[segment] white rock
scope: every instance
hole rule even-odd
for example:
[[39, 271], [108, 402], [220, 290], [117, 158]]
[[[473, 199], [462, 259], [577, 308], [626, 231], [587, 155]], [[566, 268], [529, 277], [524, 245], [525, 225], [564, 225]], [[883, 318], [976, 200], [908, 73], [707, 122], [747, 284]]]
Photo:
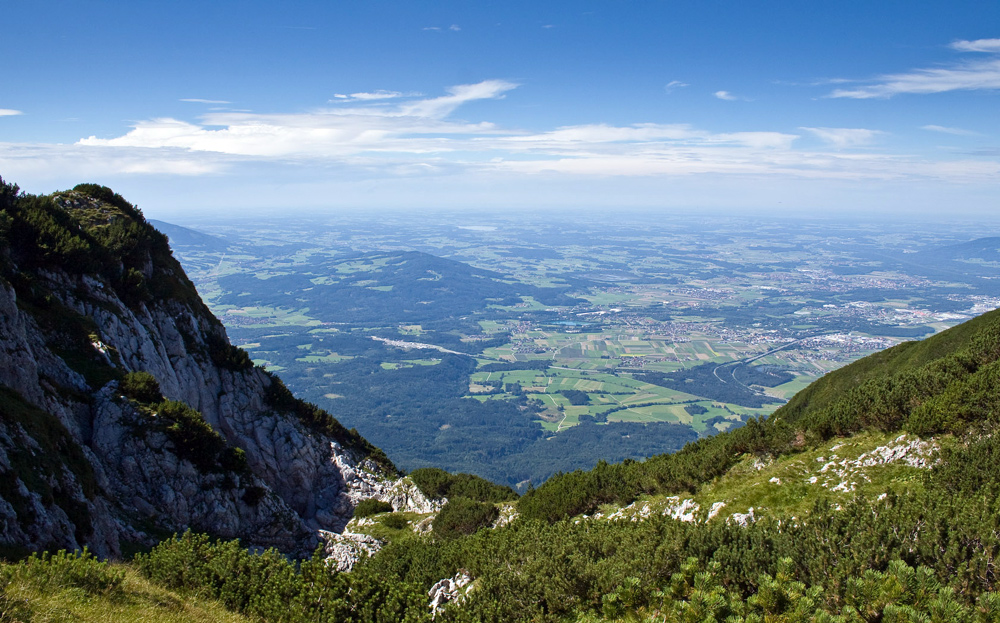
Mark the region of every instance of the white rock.
[[[471, 577], [463, 571], [459, 571], [456, 575], [451, 578], [445, 578], [434, 584], [428, 592], [430, 599], [429, 607], [434, 618], [442, 607], [448, 603], [461, 604], [465, 597], [471, 589], [470, 585], [472, 581]], [[470, 589], [466, 589], [467, 585]]]
[[721, 501], [713, 503], [707, 516], [707, 520], [710, 520], [717, 516], [726, 505], [726, 503]]
[[367, 534], [344, 532], [339, 534], [320, 530], [320, 535], [325, 540], [324, 551], [325, 559], [328, 565], [340, 572], [350, 572], [361, 559], [372, 556], [382, 548], [383, 542]]

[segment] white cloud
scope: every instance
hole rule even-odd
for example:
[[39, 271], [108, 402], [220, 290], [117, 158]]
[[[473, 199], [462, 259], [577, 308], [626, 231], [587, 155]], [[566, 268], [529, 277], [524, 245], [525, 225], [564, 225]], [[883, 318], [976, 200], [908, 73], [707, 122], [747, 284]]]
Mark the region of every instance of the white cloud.
[[683, 88], [689, 86], [688, 84], [683, 82], [679, 80], [673, 80], [666, 84], [664, 88], [666, 92], [670, 92], [678, 88]]
[[[883, 75], [869, 82], [874, 83], [851, 88], [837, 89], [830, 93], [828, 97], [861, 99], [888, 98], [902, 94], [929, 94], [963, 90], [991, 90], [1000, 89], [1000, 57], [985, 58], [976, 59], [939, 67], [921, 68], [902, 73]], [[1000, 54], [1000, 39], [981, 39], [972, 41], [956, 41], [949, 46], [953, 49], [963, 52], [976, 52], [992, 54]]]
[[365, 92], [353, 93], [348, 95], [344, 94], [335, 94], [334, 99], [330, 102], [366, 101], [392, 99], [408, 96], [413, 96], [420, 95], [415, 93], [407, 94], [398, 91], [379, 90], [372, 92]]
[[713, 135], [709, 142], [714, 143], [720, 142], [725, 143], [732, 143], [755, 149], [789, 149], [794, 141], [798, 139], [798, 135], [775, 132], [756, 131], [758, 132], [738, 132]]
[[461, 31], [461, 27], [456, 24], [451, 24], [453, 25], [449, 26], [449, 30], [454, 31]]
[[800, 147], [800, 134], [765, 130], [716, 132], [686, 124], [637, 123], [628, 125], [584, 124], [532, 131], [502, 127], [484, 120], [469, 122], [450, 118], [462, 104], [501, 97], [518, 85], [499, 79], [451, 87], [440, 97], [411, 98], [394, 90], [344, 95], [337, 104], [306, 112], [266, 114], [232, 111], [209, 112], [193, 120], [158, 118], [141, 121], [119, 137], [86, 137], [74, 145], [18, 146], [0, 144], [0, 168], [7, 175], [26, 170], [74, 172], [79, 178], [98, 179], [102, 170], [108, 174], [218, 175], [285, 167], [286, 172], [302, 170], [325, 176], [341, 173], [343, 178], [381, 180], [430, 176], [497, 176], [550, 175], [625, 177], [658, 177], [710, 175], [770, 177], [790, 179], [895, 180], [919, 178], [978, 180], [996, 168], [989, 162], [960, 172], [960, 168], [911, 157], [858, 151], [885, 133], [861, 128], [801, 127], [801, 131], [821, 140], [820, 145]]
[[704, 133], [699, 132], [684, 124], [667, 125], [661, 124], [640, 124], [624, 127], [611, 126], [606, 124], [594, 124], [592, 125], [568, 126], [537, 134], [509, 137], [505, 140], [520, 143], [540, 143], [555, 144], [628, 142], [662, 140], [689, 140], [703, 137]]
[[14, 116], [23, 115], [22, 111], [11, 109], [0, 109], [0, 117], [5, 116]]
[[169, 118], [161, 118], [139, 122], [125, 135], [109, 139], [93, 136], [79, 140], [78, 145], [91, 146], [141, 148], [173, 148], [261, 158], [346, 158], [373, 151], [418, 154], [453, 150], [458, 143], [457, 139], [441, 140], [442, 135], [472, 136], [497, 131], [488, 123], [469, 124], [444, 121], [445, 117], [467, 101], [500, 97], [505, 92], [516, 87], [513, 83], [492, 80], [470, 85], [460, 85], [447, 89], [448, 95], [389, 106], [380, 105], [380, 97], [357, 97], [355, 107], [339, 107], [298, 114], [261, 114], [230, 112], [211, 113], [203, 116], [200, 124]]
[[964, 52], [975, 52], [1000, 53], [1000, 39], [994, 38], [995, 39], [963, 40], [955, 41], [949, 46], [953, 49]]
[[857, 128], [802, 127], [801, 129], [809, 132], [813, 134], [821, 140], [834, 147], [840, 149], [863, 146], [869, 144], [883, 132], [876, 130]]
[[0, 143], [0, 170], [13, 179], [47, 179], [59, 177], [68, 180], [90, 179], [115, 174], [139, 175], [197, 176], [224, 172], [229, 166], [225, 160], [213, 155], [193, 154], [189, 150], [162, 148], [125, 148], [91, 147], [79, 145], [39, 145]]
[[600, 149], [614, 143], [635, 146], [672, 145], [677, 147], [701, 145], [706, 146], [732, 145], [757, 149], [788, 148], [799, 136], [774, 132], [743, 132], [716, 134], [696, 129], [686, 124], [652, 124], [648, 123], [622, 127], [602, 124], [563, 127], [552, 131], [536, 134], [505, 137], [497, 140], [522, 148], [559, 150]]
[[714, 93], [715, 97], [721, 100], [730, 101], [734, 101], [738, 99], [738, 98], [727, 91], [721, 90]]
[[919, 69], [906, 74], [896, 74], [881, 77], [879, 84], [852, 89], [837, 89], [829, 95], [834, 98], [849, 98], [860, 99], [887, 98], [901, 94], [929, 94], [960, 90], [989, 90], [1000, 89], [1000, 59], [972, 62], [949, 68]]
[[447, 89], [449, 95], [421, 101], [406, 105], [403, 109], [403, 114], [423, 117], [440, 118], [448, 115], [463, 103], [481, 99], [492, 99], [502, 97], [504, 92], [517, 88], [517, 84], [501, 80], [488, 80], [475, 84], [453, 86]]
[[439, 31], [442, 29], [439, 27], [434, 26], [430, 27], [426, 27], [422, 28], [422, 30], [427, 31]]
[[194, 103], [215, 104], [231, 104], [232, 102], [224, 100], [218, 100], [195, 98], [183, 98], [178, 101]]
[[976, 132], [959, 128], [949, 127], [930, 124], [932, 125], [927, 125], [921, 126], [921, 129], [936, 132], [960, 136], [980, 136], [980, 134]]

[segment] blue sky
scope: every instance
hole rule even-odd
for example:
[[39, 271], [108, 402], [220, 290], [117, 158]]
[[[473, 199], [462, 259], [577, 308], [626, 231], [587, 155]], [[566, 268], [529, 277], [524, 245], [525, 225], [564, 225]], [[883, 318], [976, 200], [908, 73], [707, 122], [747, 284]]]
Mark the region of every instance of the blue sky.
[[996, 215], [1000, 199], [1000, 2], [992, 1], [732, 2], [517, 2], [199, 2], [6, 0], [0, 50], [0, 175], [32, 192], [47, 192], [90, 180], [114, 187], [154, 217], [265, 208], [346, 210], [456, 208], [715, 210], [746, 213]]

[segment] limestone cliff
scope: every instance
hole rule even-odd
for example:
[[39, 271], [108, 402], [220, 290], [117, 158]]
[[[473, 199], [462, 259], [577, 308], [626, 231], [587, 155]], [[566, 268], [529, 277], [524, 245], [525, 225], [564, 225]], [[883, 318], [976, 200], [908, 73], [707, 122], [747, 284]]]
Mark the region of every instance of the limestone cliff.
[[[277, 378], [252, 364], [245, 352], [231, 346], [219, 321], [208, 311], [170, 252], [166, 238], [147, 223], [137, 209], [105, 187], [86, 185], [47, 197], [26, 196], [0, 182], [0, 544], [17, 549], [88, 547], [106, 557], [188, 528], [288, 551], [312, 550], [323, 531], [341, 532], [359, 499], [390, 495], [396, 472], [381, 452], [313, 406], [294, 399]], [[159, 386], [152, 397], [125, 396], [121, 385], [138, 372], [151, 374]]]

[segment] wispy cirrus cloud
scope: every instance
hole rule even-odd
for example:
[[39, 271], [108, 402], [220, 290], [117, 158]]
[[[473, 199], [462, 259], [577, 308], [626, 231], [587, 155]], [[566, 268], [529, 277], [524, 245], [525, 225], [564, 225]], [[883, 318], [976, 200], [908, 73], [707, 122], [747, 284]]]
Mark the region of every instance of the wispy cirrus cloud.
[[959, 136], [981, 136], [980, 133], [960, 128], [942, 126], [930, 124], [930, 125], [921, 126], [921, 129], [941, 133]]
[[839, 128], [817, 127], [801, 127], [801, 129], [809, 132], [821, 140], [835, 148], [841, 149], [864, 146], [870, 144], [878, 137], [885, 133], [881, 131], [861, 128]]
[[0, 108], [0, 117], [7, 116], [17, 116], [25, 114], [22, 111], [13, 109], [6, 109]]
[[991, 38], [993, 39], [966, 40], [962, 40], [954, 42], [948, 46], [953, 49], [964, 52], [975, 52], [1000, 53], [1000, 38]]
[[206, 99], [196, 98], [183, 98], [178, 101], [192, 103], [215, 104], [231, 104], [231, 101], [223, 100]]
[[697, 129], [687, 124], [662, 124], [644, 123], [627, 126], [615, 126], [600, 124], [569, 126], [546, 132], [506, 137], [497, 140], [509, 145], [517, 145], [522, 149], [526, 148], [551, 150], [574, 149], [584, 145], [594, 148], [611, 144], [636, 145], [669, 144], [679, 148], [687, 146], [734, 146], [757, 149], [788, 149], [796, 139], [798, 135], [775, 132], [753, 132], [713, 133]]
[[335, 94], [333, 99], [329, 101], [332, 103], [337, 103], [355, 101], [368, 101], [394, 99], [402, 97], [406, 97], [419, 96], [419, 93], [411, 93], [407, 94], [398, 91], [379, 90], [372, 92], [361, 92], [349, 94]]
[[673, 80], [666, 84], [664, 88], [667, 93], [669, 93], [677, 89], [687, 87], [690, 85], [679, 80]]
[[480, 83], [454, 86], [447, 89], [448, 95], [420, 101], [405, 105], [401, 110], [402, 114], [423, 117], [441, 118], [447, 116], [458, 107], [465, 103], [476, 100], [502, 98], [504, 93], [517, 87], [517, 84], [503, 80], [487, 80]]
[[903, 94], [930, 94], [964, 90], [991, 90], [1000, 89], [1000, 39], [981, 39], [979, 40], [953, 42], [949, 47], [957, 51], [969, 53], [974, 52], [990, 54], [990, 58], [979, 58], [937, 67], [915, 69], [908, 72], [883, 75], [857, 87], [837, 89], [831, 92], [827, 97], [862, 99], [887, 98]]
[[720, 90], [713, 93], [713, 96], [718, 99], [725, 101], [739, 101], [748, 102], [753, 101], [752, 98], [744, 96], [733, 94], [732, 92], [724, 90]]

